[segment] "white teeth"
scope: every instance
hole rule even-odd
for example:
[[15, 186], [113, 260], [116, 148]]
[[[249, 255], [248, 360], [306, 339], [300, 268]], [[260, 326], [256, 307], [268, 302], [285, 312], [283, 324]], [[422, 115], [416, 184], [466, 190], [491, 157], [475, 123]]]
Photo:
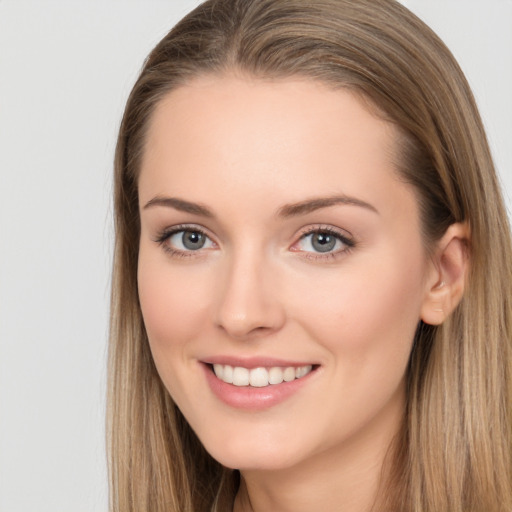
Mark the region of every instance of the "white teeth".
[[278, 367], [271, 367], [269, 371], [269, 383], [273, 385], [279, 384], [283, 382], [283, 372], [282, 368]]
[[296, 372], [294, 367], [288, 367], [284, 370], [283, 375], [283, 379], [285, 382], [289, 382], [295, 380], [295, 374]]
[[[226, 364], [223, 368], [222, 377], [218, 377], [222, 380], [227, 383], [233, 383], [233, 367]], [[218, 365], [221, 366], [223, 365]]]
[[233, 369], [233, 384], [236, 386], [248, 386], [249, 384], [249, 370], [246, 368], [240, 367], [236, 367], [234, 368]]
[[269, 383], [269, 374], [266, 368], [256, 368], [250, 370], [249, 375], [249, 380], [250, 386], [257, 387], [266, 387]]
[[310, 364], [309, 366], [307, 366], [297, 367], [296, 370], [295, 374], [296, 378], [300, 378], [306, 375], [310, 372], [312, 368]]
[[215, 374], [219, 379], [223, 379], [224, 370], [223, 365], [219, 364], [214, 364], [213, 366]]
[[238, 386], [265, 387], [269, 385], [276, 385], [285, 382], [289, 382], [305, 376], [312, 371], [312, 365], [308, 365], [299, 367], [273, 367], [267, 368], [261, 367], [249, 369], [242, 367], [234, 367], [229, 365], [215, 364], [213, 366], [215, 375], [224, 382]]

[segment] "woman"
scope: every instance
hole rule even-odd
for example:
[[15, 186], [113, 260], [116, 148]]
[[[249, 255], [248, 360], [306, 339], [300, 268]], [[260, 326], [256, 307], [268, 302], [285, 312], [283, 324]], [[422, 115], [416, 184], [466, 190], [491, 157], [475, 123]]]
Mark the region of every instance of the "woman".
[[122, 511], [276, 510], [512, 511], [511, 474], [510, 316], [511, 254], [509, 227], [482, 125], [470, 89], [449, 51], [423, 23], [394, 0], [208, 0], [187, 16], [153, 49], [129, 98], [118, 138], [115, 183], [116, 234], [110, 352], [110, 434], [112, 509]]

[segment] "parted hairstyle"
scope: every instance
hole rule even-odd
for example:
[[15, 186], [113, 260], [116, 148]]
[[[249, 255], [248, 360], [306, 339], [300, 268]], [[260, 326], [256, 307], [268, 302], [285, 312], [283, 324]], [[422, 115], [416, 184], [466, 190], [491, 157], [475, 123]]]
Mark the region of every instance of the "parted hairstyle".
[[419, 323], [407, 372], [407, 400], [403, 425], [390, 454], [387, 481], [378, 510], [398, 512], [512, 512], [512, 365], [511, 342], [512, 255], [509, 225], [483, 126], [471, 90], [455, 59], [438, 37], [418, 18], [394, 0], [207, 0], [178, 23], [150, 53], [129, 97], [120, 128], [115, 157], [115, 234], [109, 354], [108, 436], [111, 512], [194, 512], [231, 510], [239, 479], [237, 471], [224, 468], [206, 452], [160, 380], [151, 356], [138, 298], [137, 267], [140, 227], [137, 183], [149, 122], [160, 101], [171, 91], [200, 76], [235, 72], [262, 79], [305, 78], [355, 93], [398, 130], [399, 156], [395, 165], [399, 176], [413, 187], [419, 203], [425, 247], [428, 252], [453, 222], [464, 222], [470, 227], [469, 270], [463, 300], [440, 327]]

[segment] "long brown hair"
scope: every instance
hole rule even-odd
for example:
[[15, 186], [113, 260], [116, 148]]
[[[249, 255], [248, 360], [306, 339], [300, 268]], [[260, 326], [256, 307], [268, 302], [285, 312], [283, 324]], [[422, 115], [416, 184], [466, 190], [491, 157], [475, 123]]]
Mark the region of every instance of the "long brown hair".
[[223, 468], [207, 454], [160, 381], [150, 353], [137, 295], [137, 259], [140, 233], [137, 182], [148, 123], [158, 103], [167, 93], [200, 75], [240, 71], [255, 77], [278, 79], [299, 76], [356, 92], [400, 130], [400, 157], [396, 164], [401, 177], [415, 188], [421, 210], [425, 247], [431, 247], [453, 222], [466, 222], [471, 229], [470, 268], [466, 292], [460, 305], [441, 327], [419, 325], [408, 370], [408, 399], [403, 428], [391, 456], [388, 483], [381, 510], [428, 512], [510, 512], [512, 508], [512, 365], [511, 340], [512, 254], [509, 227], [485, 133], [469, 86], [449, 50], [425, 24], [393, 0], [208, 0], [183, 19], [151, 52], [129, 98], [120, 129], [115, 158], [115, 245], [110, 330], [108, 423], [112, 512], [230, 510], [236, 490], [237, 474]]

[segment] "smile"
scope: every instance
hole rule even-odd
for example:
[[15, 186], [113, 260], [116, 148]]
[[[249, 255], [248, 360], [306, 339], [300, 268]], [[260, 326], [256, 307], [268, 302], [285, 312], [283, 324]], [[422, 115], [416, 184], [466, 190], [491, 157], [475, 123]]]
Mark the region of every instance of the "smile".
[[213, 364], [213, 370], [216, 377], [226, 383], [241, 387], [246, 386], [260, 388], [280, 384], [284, 382], [290, 382], [308, 375], [313, 369], [312, 365], [308, 365], [296, 367], [282, 367], [276, 366], [270, 367], [244, 368], [246, 367], [218, 364]]
[[295, 363], [269, 358], [253, 358], [243, 359], [232, 357], [217, 356], [201, 362], [202, 368], [209, 388], [220, 401], [233, 408], [248, 411], [262, 411], [300, 394], [300, 390], [311, 385], [319, 374], [320, 364], [313, 364]]

